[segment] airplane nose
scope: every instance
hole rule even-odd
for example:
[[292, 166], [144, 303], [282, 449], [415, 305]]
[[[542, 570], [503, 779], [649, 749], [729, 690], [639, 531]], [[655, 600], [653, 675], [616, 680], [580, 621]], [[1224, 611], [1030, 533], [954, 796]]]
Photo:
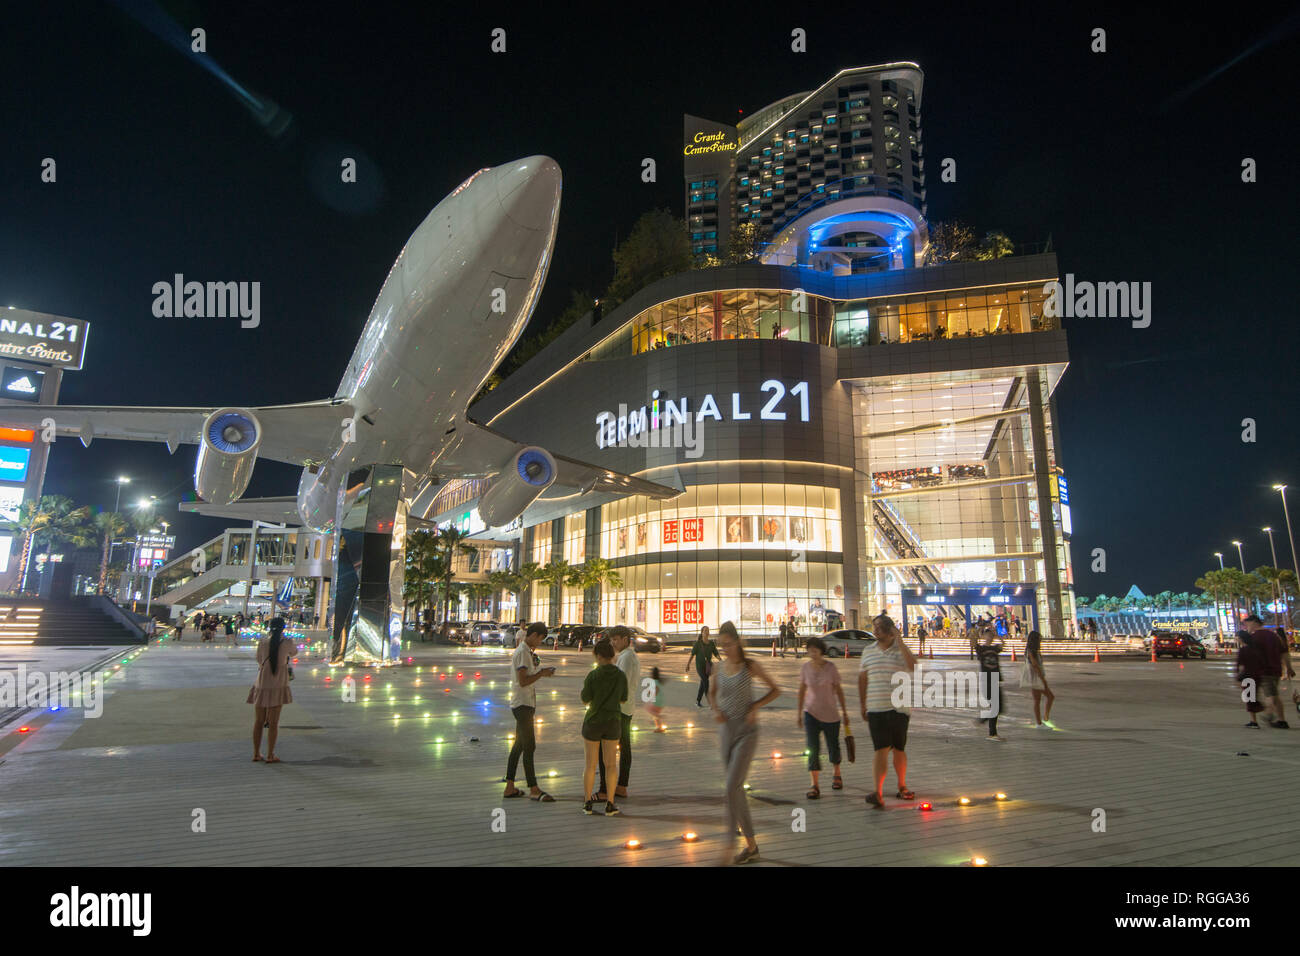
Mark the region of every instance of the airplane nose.
[[558, 164], [549, 157], [536, 155], [501, 166], [497, 178], [498, 196], [505, 214], [517, 225], [532, 230], [549, 232], [552, 228], [561, 190], [561, 173]]

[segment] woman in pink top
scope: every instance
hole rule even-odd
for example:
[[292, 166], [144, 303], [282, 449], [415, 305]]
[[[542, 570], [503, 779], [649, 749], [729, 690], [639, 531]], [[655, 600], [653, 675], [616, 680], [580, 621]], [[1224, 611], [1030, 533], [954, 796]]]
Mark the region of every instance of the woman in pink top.
[[259, 642], [257, 653], [259, 669], [256, 681], [249, 693], [247, 703], [255, 705], [255, 720], [253, 730], [254, 762], [262, 762], [261, 749], [262, 730], [265, 724], [268, 729], [268, 748], [265, 763], [281, 762], [275, 753], [278, 731], [278, 722], [282, 705], [293, 702], [289, 684], [292, 673], [290, 663], [296, 648], [293, 641], [283, 636], [285, 621], [281, 618], [275, 618], [269, 623], [270, 635]]
[[805, 731], [809, 756], [808, 767], [811, 775], [812, 787], [806, 794], [809, 799], [819, 798], [820, 739], [823, 734], [826, 739], [828, 757], [834, 768], [833, 790], [843, 789], [840, 767], [841, 757], [839, 737], [840, 718], [844, 721], [846, 732], [848, 728], [847, 710], [837, 666], [826, 658], [826, 645], [820, 637], [810, 637], [806, 645], [810, 659], [802, 666], [796, 721]]

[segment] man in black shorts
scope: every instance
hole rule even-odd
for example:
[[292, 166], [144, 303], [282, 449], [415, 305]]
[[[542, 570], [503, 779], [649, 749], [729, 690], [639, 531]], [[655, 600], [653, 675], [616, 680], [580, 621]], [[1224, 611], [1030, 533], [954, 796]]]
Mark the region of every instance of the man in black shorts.
[[897, 673], [909, 674], [915, 669], [916, 659], [904, 642], [893, 620], [883, 613], [872, 622], [876, 643], [869, 645], [862, 652], [858, 685], [862, 717], [867, 722], [872, 740], [875, 791], [866, 797], [866, 803], [878, 809], [884, 809], [883, 787], [891, 751], [898, 784], [897, 798], [907, 800], [915, 799], [915, 794], [906, 787], [907, 760], [905, 750], [910, 712], [908, 708], [895, 708], [892, 698], [894, 688], [893, 675]]

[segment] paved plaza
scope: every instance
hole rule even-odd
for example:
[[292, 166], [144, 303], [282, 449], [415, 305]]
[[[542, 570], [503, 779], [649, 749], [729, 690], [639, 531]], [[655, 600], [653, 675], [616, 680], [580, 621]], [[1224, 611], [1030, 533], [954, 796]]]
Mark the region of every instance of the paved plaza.
[[[681, 865], [717, 862], [724, 850], [717, 726], [695, 704], [695, 678], [684, 679], [685, 652], [641, 655], [644, 675], [656, 664], [666, 676], [668, 734], [654, 734], [647, 714], [638, 709], [631, 786], [621, 817], [583, 816], [580, 683], [591, 663], [590, 653], [540, 651], [558, 677], [538, 683], [538, 771], [556, 804], [500, 799], [510, 732], [508, 651], [410, 645], [408, 666], [376, 671], [356, 669], [357, 703], [343, 702], [342, 670], [322, 664], [323, 643], [303, 647], [292, 687], [296, 702], [284, 709], [278, 766], [251, 762], [251, 708], [243, 702], [256, 672], [252, 648], [190, 642], [153, 644], [112, 673], [101, 718], [87, 719], [77, 710], [31, 713], [0, 728], [0, 865]], [[957, 865], [977, 855], [998, 866], [1083, 865], [1153, 866], [1287, 864], [1300, 857], [1300, 823], [1291, 811], [1300, 768], [1300, 731], [1247, 730], [1228, 661], [1047, 661], [1057, 700], [1054, 731], [1033, 729], [1009, 659], [1002, 743], [989, 742], [969, 711], [917, 709], [913, 714], [908, 750], [915, 804], [896, 800], [891, 769], [884, 812], [867, 808], [871, 751], [856, 699], [857, 660], [839, 661], [860, 751], [857, 764], [844, 763], [845, 791], [833, 792], [826, 773], [821, 800], [808, 800], [803, 737], [794, 709], [799, 661], [764, 658], [784, 692], [761, 716], [761, 743], [748, 780], [763, 865]], [[4, 650], [0, 668], [19, 657], [38, 668], [43, 649]], [[923, 662], [927, 668], [973, 667], [967, 660]], [[1094, 832], [1094, 809], [1105, 810], [1105, 832]], [[682, 842], [685, 831], [698, 831], [699, 842]]]

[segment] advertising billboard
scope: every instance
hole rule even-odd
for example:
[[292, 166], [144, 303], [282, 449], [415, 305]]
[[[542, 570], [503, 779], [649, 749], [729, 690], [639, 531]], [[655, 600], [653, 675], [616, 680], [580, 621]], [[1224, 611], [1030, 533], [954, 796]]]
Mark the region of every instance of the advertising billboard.
[[0, 446], [0, 481], [23, 482], [27, 478], [31, 449]]
[[7, 309], [0, 313], [0, 356], [23, 361], [69, 369], [81, 369], [84, 361], [85, 347], [89, 324], [84, 320], [17, 309]]
[[6, 366], [0, 374], [0, 392], [6, 400], [13, 400], [36, 403], [40, 401], [45, 372], [11, 366]]

